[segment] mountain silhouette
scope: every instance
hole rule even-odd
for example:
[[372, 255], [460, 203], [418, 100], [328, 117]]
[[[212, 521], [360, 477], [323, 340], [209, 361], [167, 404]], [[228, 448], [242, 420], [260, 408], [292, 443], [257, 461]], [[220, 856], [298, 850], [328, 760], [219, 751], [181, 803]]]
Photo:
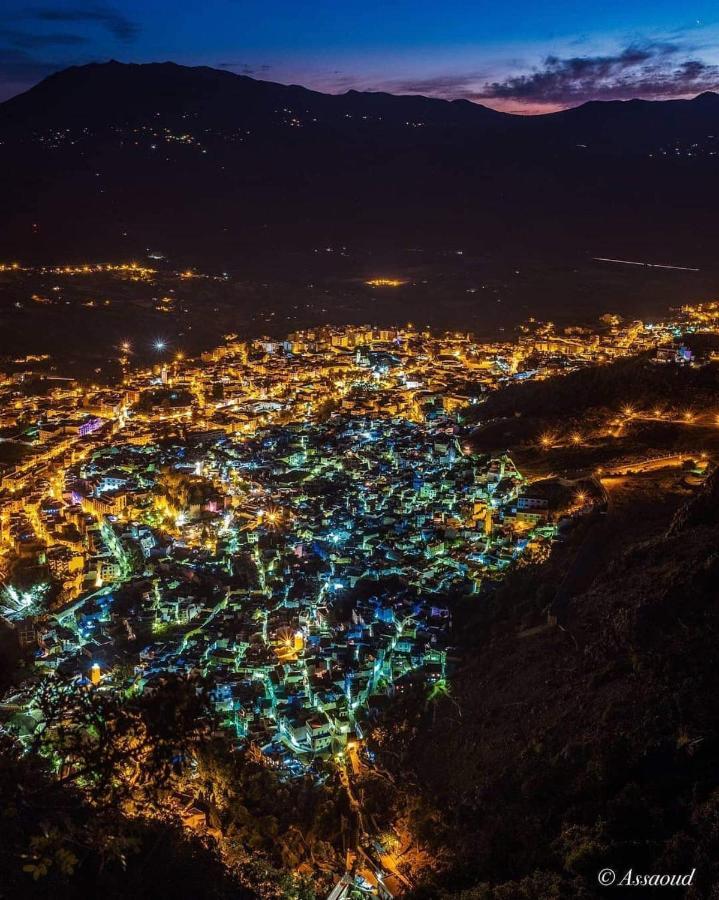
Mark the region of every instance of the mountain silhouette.
[[692, 100], [596, 102], [545, 116], [511, 116], [468, 101], [352, 91], [334, 96], [205, 67], [190, 68], [171, 63], [127, 64], [112, 62], [70, 68], [49, 77], [25, 93], [0, 104], [0, 177], [6, 208], [0, 236], [8, 250], [25, 258], [116, 256], [159, 244], [171, 252], [192, 250], [198, 260], [286, 248], [303, 249], [332, 244], [499, 248], [566, 246], [599, 253], [692, 254], [692, 260], [714, 252], [719, 140], [719, 96], [707, 92]]

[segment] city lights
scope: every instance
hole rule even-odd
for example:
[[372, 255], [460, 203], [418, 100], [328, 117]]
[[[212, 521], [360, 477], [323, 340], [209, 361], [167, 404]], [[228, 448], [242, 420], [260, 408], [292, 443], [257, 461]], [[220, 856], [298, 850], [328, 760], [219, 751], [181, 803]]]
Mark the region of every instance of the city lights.
[[403, 280], [391, 278], [374, 278], [366, 282], [368, 286], [377, 287], [398, 287], [406, 283]]
[[0, 115], [5, 263], [0, 262], [0, 780], [0, 898], [125, 897], [368, 900], [601, 897], [603, 887], [687, 886], [693, 900], [719, 885], [716, 708], [716, 609], [719, 558], [719, 305], [713, 236], [719, 161], [719, 19], [711, 4], [471, 4], [256, 4], [11, 3], [2, 39], [6, 57]]
[[[362, 326], [316, 328], [277, 339], [240, 340], [236, 333], [198, 358], [179, 350], [151, 365], [130, 365], [131, 341], [122, 341], [122, 381], [114, 385], [61, 383], [27, 410], [15, 397], [16, 381], [8, 379], [4, 394], [17, 424], [37, 438], [32, 457], [3, 473], [1, 563], [50, 573], [51, 587], [4, 588], [0, 612], [38, 652], [29, 698], [59, 666], [74, 671], [83, 690], [99, 697], [141, 694], [156, 676], [203, 677], [212, 688], [212, 714], [230, 747], [248, 749], [255, 734], [270, 748], [273, 770], [290, 779], [318, 764], [361, 769], [367, 713], [376, 695], [394, 696], [408, 683], [419, 683], [433, 701], [451, 697], [449, 656], [451, 610], [447, 596], [477, 596], [526, 563], [541, 565], [554, 550], [562, 516], [583, 518], [587, 528], [606, 509], [609, 477], [668, 462], [633, 458], [617, 465], [626, 419], [651, 419], [639, 400], [609, 414], [605, 405], [591, 416], [545, 416], [544, 432], [528, 431], [518, 444], [533, 472], [526, 479], [508, 451], [494, 455], [482, 450], [484, 424], [524, 424], [520, 416], [482, 417], [494, 394], [512, 383], [553, 378], [606, 362], [617, 336], [562, 342], [548, 325], [535, 324], [519, 341], [481, 342], [469, 334], [432, 335], [411, 329]], [[616, 356], [648, 353], [669, 327], [656, 324], [649, 335], [631, 325]], [[697, 410], [645, 406], [691, 432], [707, 415]], [[611, 461], [599, 469], [591, 459], [595, 449]], [[694, 455], [699, 474], [710, 466], [708, 456]], [[606, 482], [586, 490], [589, 471]], [[165, 337], [151, 342], [157, 354], [169, 348]], [[120, 647], [125, 666], [106, 664]], [[558, 502], [553, 493], [580, 484]]]

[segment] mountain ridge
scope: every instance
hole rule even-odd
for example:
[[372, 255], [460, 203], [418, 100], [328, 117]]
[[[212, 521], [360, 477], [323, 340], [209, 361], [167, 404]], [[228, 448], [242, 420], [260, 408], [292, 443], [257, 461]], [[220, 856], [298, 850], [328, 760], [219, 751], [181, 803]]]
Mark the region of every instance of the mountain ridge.
[[[188, 67], [168, 61], [159, 63], [131, 64], [110, 61], [72, 67], [53, 74], [25, 92], [0, 104], [0, 124], [20, 115], [20, 124], [24, 115], [29, 118], [40, 111], [32, 105], [37, 101], [41, 111], [65, 115], [74, 111], [67, 106], [68, 95], [80, 90], [83, 98], [101, 101], [101, 89], [112, 94], [136, 89], [141, 85], [151, 96], [153, 89], [166, 101], [165, 91], [169, 88], [179, 91], [194, 91], [196, 95], [178, 93], [175, 98], [191, 105], [193, 100], [212, 101], [211, 91], [226, 91], [223, 101], [242, 100], [250, 103], [262, 100], [303, 104], [310, 113], [325, 114], [349, 109], [370, 112], [376, 109], [385, 113], [402, 104], [414, 111], [461, 111], [461, 114], [500, 120], [508, 115], [469, 101], [450, 101], [418, 95], [394, 95], [387, 92], [348, 91], [343, 94], [327, 94], [294, 84], [281, 84], [206, 66]], [[42, 106], [48, 102], [57, 106], [54, 110]]]
[[207, 67], [187, 67], [172, 63], [131, 64], [112, 62], [76, 67], [54, 74], [27, 92], [0, 105], [0, 184], [7, 209], [0, 230], [7, 254], [38, 260], [117, 256], [118, 248], [134, 257], [158, 246], [195, 264], [228, 265], [240, 245], [254, 252], [289, 243], [301, 251], [335, 244], [383, 247], [464, 247], [482, 253], [490, 246], [519, 252], [549, 249], [636, 259], [707, 257], [716, 240], [715, 198], [719, 192], [719, 95], [706, 93], [688, 101], [597, 101], [543, 116], [511, 115], [467, 101], [353, 90], [335, 96]]
[[580, 109], [618, 108], [641, 104], [658, 107], [674, 104], [681, 105], [719, 101], [717, 91], [704, 91], [693, 97], [660, 100], [637, 97], [625, 100], [592, 100], [558, 111], [539, 114], [512, 113], [495, 110], [491, 107], [467, 98], [438, 98], [416, 93], [404, 93], [396, 94], [386, 91], [360, 90], [352, 88], [340, 93], [325, 93], [297, 83], [283, 83], [254, 77], [211, 66], [186, 66], [169, 60], [147, 63], [126, 63], [111, 59], [105, 62], [95, 62], [68, 67], [51, 74], [26, 91], [12, 97], [0, 104], [0, 110], [11, 108], [22, 100], [34, 96], [81, 73], [113, 72], [118, 73], [171, 71], [177, 73], [194, 73], [206, 77], [210, 72], [212, 77], [230, 83], [243, 83], [271, 87], [279, 91], [296, 92], [300, 91], [308, 97], [316, 97], [341, 99], [352, 98], [393, 98], [397, 100], [420, 100], [447, 107], [460, 106], [495, 114], [498, 118], [546, 120], [564, 116]]

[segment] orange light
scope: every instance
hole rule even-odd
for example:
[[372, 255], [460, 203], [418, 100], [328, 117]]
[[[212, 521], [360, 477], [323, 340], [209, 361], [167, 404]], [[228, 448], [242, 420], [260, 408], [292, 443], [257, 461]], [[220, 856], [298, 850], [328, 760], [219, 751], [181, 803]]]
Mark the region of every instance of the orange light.
[[404, 284], [403, 280], [387, 278], [376, 278], [367, 281], [366, 284], [375, 287], [398, 287]]

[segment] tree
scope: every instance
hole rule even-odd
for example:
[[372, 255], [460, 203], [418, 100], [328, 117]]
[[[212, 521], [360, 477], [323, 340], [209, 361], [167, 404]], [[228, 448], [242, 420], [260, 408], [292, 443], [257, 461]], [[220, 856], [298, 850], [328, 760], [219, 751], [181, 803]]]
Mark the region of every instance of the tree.
[[74, 784], [97, 808], [114, 807], [130, 801], [145, 802], [150, 794], [156, 795], [193, 751], [207, 730], [209, 711], [208, 701], [203, 683], [176, 677], [166, 677], [155, 687], [130, 698], [69, 678], [56, 677], [42, 680], [30, 707], [41, 722], [30, 743], [30, 752], [47, 759], [61, 784]]

